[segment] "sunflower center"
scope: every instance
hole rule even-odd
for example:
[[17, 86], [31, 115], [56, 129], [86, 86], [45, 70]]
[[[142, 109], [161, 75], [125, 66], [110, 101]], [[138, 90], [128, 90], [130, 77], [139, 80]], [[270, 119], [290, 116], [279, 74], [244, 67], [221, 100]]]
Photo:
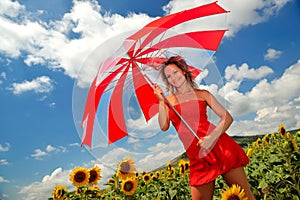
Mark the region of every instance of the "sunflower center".
[[149, 181], [150, 179], [150, 177], [148, 176], [144, 176], [144, 181]]
[[59, 197], [61, 197], [63, 193], [63, 190], [59, 189], [57, 193]]
[[237, 195], [233, 194], [234, 195], [230, 195], [227, 200], [240, 200], [240, 199]]
[[281, 128], [280, 131], [282, 135], [285, 135], [286, 131], [285, 128]]
[[74, 180], [79, 183], [84, 181], [86, 177], [86, 174], [83, 172], [77, 172], [75, 176], [74, 175]]
[[89, 181], [90, 183], [95, 181], [97, 177], [97, 172], [92, 170], [91, 169], [90, 174]]
[[133, 189], [133, 185], [134, 186], [132, 182], [126, 182], [124, 186], [124, 190], [128, 192], [129, 192]]
[[189, 168], [189, 164], [187, 163], [185, 163], [185, 170], [188, 170]]
[[180, 173], [182, 173], [182, 175], [185, 171], [185, 169], [183, 165], [181, 165], [180, 168]]
[[121, 163], [120, 167], [121, 169], [119, 170], [123, 173], [127, 173], [130, 172], [130, 164], [128, 162], [125, 162]]

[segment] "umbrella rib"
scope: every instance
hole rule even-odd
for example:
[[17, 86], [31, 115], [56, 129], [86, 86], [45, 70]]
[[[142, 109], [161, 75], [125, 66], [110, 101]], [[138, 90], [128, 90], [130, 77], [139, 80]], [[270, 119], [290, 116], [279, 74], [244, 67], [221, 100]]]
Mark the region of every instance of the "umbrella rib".
[[[147, 57], [145, 58], [149, 58], [153, 57], [154, 54], [155, 56], [161, 53], [159, 52], [163, 50], [161, 48], [160, 50], [154, 51], [143, 56]], [[158, 41], [159, 42], [160, 42], [164, 39], [163, 38], [168, 30], [164, 31], [162, 35], [160, 37]], [[141, 64], [140, 70], [141, 69], [143, 72], [145, 68], [144, 67], [145, 64]], [[153, 40], [152, 40], [149, 45], [151, 47], [153, 43]], [[139, 41], [139, 45], [141, 43], [140, 39]], [[150, 54], [150, 56], [147, 55]]]

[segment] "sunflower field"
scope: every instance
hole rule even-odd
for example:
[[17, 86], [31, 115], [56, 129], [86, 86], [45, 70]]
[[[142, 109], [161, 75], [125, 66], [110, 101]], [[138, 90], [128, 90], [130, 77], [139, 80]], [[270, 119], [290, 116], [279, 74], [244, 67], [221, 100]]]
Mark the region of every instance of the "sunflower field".
[[[169, 162], [163, 167], [154, 171], [148, 172], [138, 172], [135, 167], [134, 160], [129, 156], [121, 161], [120, 161], [115, 174], [106, 183], [104, 189], [100, 189], [98, 183], [101, 178], [101, 171], [99, 167], [95, 166], [89, 169], [78, 167], [74, 169], [70, 175], [70, 180], [75, 187], [74, 191], [67, 191], [66, 187], [62, 185], [55, 186], [52, 192], [52, 197], [48, 200], [79, 200], [83, 199], [88, 200], [96, 199], [111, 200], [184, 200], [191, 199], [190, 192], [190, 188], [188, 184], [189, 166], [189, 161], [183, 157], [178, 162], [174, 163]], [[300, 139], [300, 131], [286, 132], [284, 125], [280, 125], [277, 133], [267, 134], [257, 138], [256, 142], [250, 142], [245, 149], [250, 160], [250, 162], [245, 168], [250, 184], [256, 199], [269, 200], [300, 200], [300, 155], [299, 151]], [[246, 200], [243, 189], [236, 185], [228, 187], [220, 175], [216, 181], [214, 199], [232, 200], [230, 199]]]

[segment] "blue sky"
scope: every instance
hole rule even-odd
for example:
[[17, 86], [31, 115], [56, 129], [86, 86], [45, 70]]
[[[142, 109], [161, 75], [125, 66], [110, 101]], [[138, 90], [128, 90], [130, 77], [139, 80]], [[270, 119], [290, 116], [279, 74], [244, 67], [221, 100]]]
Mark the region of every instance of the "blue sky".
[[[123, 143], [119, 142], [109, 148], [95, 149], [91, 152], [80, 145], [81, 131], [78, 127], [78, 117], [85, 97], [87, 86], [95, 74], [96, 69], [85, 66], [87, 58], [100, 46], [113, 41], [114, 36], [133, 30], [137, 30], [155, 18], [171, 13], [201, 5], [212, 1], [185, 1], [175, 0], [171, 1], [107, 0], [66, 1], [56, 0], [49, 1], [25, 0], [14, 1], [6, 0], [0, 2], [0, 85], [0, 105], [1, 115], [0, 138], [0, 199], [44, 199], [50, 196], [52, 188], [57, 184], [63, 184], [72, 189], [69, 179], [69, 173], [76, 166], [90, 167], [96, 164], [102, 168], [104, 182], [112, 171], [111, 167], [115, 167], [117, 162], [129, 153], [135, 159], [140, 169], [151, 169], [182, 152], [175, 133], [159, 134], [155, 119], [148, 124], [141, 125], [140, 118], [127, 122], [134, 132], [145, 132], [145, 136], [155, 133], [159, 141], [155, 144], [149, 142], [147, 148], [130, 137]], [[273, 133], [282, 122], [288, 130], [300, 128], [300, 85], [298, 84], [300, 76], [300, 20], [300, 2], [295, 0], [273, 1], [266, 2], [261, 0], [235, 1], [220, 0], [218, 4], [231, 11], [226, 20], [229, 30], [213, 58], [224, 85], [210, 84], [205, 86], [221, 100], [226, 102], [226, 107], [236, 120], [228, 131], [231, 135], [246, 135]], [[144, 152], [139, 151], [143, 148]]]

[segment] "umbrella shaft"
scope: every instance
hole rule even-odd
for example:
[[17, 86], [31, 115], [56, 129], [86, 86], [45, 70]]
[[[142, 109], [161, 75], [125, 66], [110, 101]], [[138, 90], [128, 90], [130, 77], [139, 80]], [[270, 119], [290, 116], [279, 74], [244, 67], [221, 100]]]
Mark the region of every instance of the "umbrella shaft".
[[199, 136], [194, 132], [194, 131], [188, 124], [184, 119], [178, 112], [171, 103], [167, 100], [165, 96], [163, 95], [165, 102], [167, 102], [168, 105], [175, 113], [181, 120], [184, 124], [190, 131], [195, 137], [196, 139], [200, 140]]

